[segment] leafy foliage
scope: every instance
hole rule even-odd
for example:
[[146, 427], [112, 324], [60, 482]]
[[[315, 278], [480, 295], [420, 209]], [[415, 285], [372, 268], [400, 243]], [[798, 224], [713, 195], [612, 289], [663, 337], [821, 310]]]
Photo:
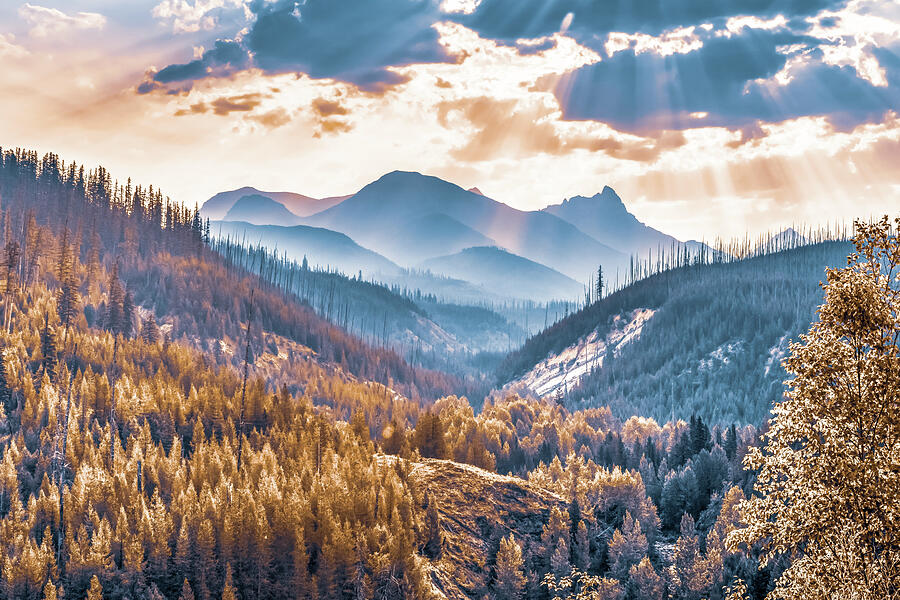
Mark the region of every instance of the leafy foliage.
[[813, 599], [841, 597], [868, 598], [900, 598], [897, 582], [900, 578], [900, 414], [900, 241], [887, 218], [876, 224], [857, 223], [856, 250], [845, 268], [830, 270], [818, 319], [798, 343], [793, 344], [786, 365], [792, 377], [786, 399], [776, 406], [771, 428], [764, 437], [764, 448], [753, 448], [745, 460], [748, 467], [759, 470], [754, 496], [742, 505], [742, 515], [748, 526], [731, 535], [730, 546], [757, 543], [763, 547], [763, 566], [787, 553], [793, 560], [768, 597]]

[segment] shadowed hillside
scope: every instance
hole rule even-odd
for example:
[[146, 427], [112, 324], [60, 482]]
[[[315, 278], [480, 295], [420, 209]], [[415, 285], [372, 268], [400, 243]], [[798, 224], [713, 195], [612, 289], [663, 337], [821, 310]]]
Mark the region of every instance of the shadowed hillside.
[[663, 420], [674, 415], [682, 418], [698, 413], [715, 422], [759, 422], [768, 414], [773, 402], [781, 398], [785, 374], [780, 364], [791, 342], [807, 329], [822, 298], [821, 284], [827, 267], [842, 266], [853, 247], [847, 242], [825, 242], [731, 263], [686, 266], [654, 275], [612, 294], [553, 325], [507, 357], [497, 372], [501, 383], [521, 378], [541, 360], [578, 346], [594, 331], [607, 335], [617, 317], [626, 316], [641, 308], [655, 311], [642, 328], [637, 339], [596, 361], [603, 364], [560, 393], [569, 407], [611, 406], [617, 416], [648, 415]]

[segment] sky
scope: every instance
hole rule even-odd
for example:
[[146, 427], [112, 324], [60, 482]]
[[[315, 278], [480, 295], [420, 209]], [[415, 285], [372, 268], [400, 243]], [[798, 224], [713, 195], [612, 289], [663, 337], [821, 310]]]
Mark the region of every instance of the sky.
[[193, 207], [219, 191], [246, 186], [322, 197], [352, 193], [390, 170], [410, 170], [438, 176], [524, 210], [534, 210], [575, 195], [591, 196], [610, 184], [639, 219], [683, 240], [760, 234], [794, 224], [822, 225], [900, 211], [900, 3], [892, 0], [305, 0], [6, 0], [0, 6], [0, 146], [32, 148], [90, 165], [102, 164], [117, 176], [160, 187], [170, 197]]

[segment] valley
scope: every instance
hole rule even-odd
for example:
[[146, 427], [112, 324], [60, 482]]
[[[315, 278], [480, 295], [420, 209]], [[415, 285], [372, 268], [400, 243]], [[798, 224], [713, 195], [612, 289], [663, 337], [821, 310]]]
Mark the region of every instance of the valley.
[[[739, 505], [753, 493], [756, 474], [744, 461], [760, 444], [765, 412], [784, 392], [781, 359], [815, 317], [824, 267], [841, 263], [853, 247], [818, 235], [780, 235], [742, 255], [738, 244], [692, 251], [685, 243], [654, 264], [630, 262], [628, 285], [578, 284], [561, 272], [495, 246], [477, 246], [421, 261], [416, 271], [358, 244], [345, 233], [304, 224], [286, 226], [224, 220], [209, 223], [149, 188], [120, 186], [101, 167], [87, 172], [50, 154], [0, 151], [0, 232], [8, 241], [3, 250], [3, 351], [0, 369], [0, 539], [5, 540], [0, 597], [40, 600], [57, 586], [78, 597], [220, 598], [539, 598], [589, 585], [611, 599], [714, 596], [740, 576], [759, 597], [774, 581], [757, 548], [734, 550], [725, 540], [741, 528]], [[267, 218], [285, 219], [286, 206], [248, 195], [212, 207], [234, 216], [245, 198]], [[467, 202], [487, 202], [483, 196], [403, 173], [401, 192], [434, 186]], [[569, 302], [540, 292], [580, 286], [585, 297]], [[426, 286], [466, 293], [438, 295]]]

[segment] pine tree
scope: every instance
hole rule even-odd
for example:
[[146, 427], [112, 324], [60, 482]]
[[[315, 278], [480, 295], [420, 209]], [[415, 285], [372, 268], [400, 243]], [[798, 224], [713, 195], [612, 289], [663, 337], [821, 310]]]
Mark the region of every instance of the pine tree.
[[574, 537], [573, 550], [573, 564], [577, 569], [586, 570], [590, 565], [591, 560], [590, 551], [590, 543], [588, 529], [584, 520], [580, 520]]
[[79, 296], [77, 286], [77, 282], [72, 274], [68, 272], [61, 281], [61, 285], [57, 293], [57, 313], [64, 327], [64, 335], [63, 344], [67, 341], [70, 324], [77, 313], [77, 305], [79, 301]]
[[184, 578], [183, 584], [179, 600], [195, 600], [195, 597], [187, 578]]
[[126, 289], [123, 299], [122, 308], [122, 320], [121, 333], [127, 338], [131, 338], [134, 332], [135, 307], [131, 291]]
[[596, 288], [595, 292], [596, 296], [596, 300], [601, 300], [603, 297], [604, 284], [603, 271], [602, 265], [598, 266], [596, 284]]
[[13, 392], [10, 387], [7, 372], [7, 366], [6, 349], [0, 349], [0, 405], [8, 415], [16, 408], [13, 404], [14, 400]]
[[141, 339], [149, 345], [153, 345], [157, 344], [160, 338], [160, 331], [155, 316], [151, 313], [143, 323], [141, 330]]
[[700, 554], [699, 541], [693, 518], [689, 514], [685, 514], [682, 518], [679, 538], [675, 545], [670, 572], [670, 578], [672, 585], [672, 597], [676, 600], [699, 600], [711, 585], [710, 575]]
[[735, 458], [737, 451], [737, 435], [735, 425], [732, 424], [727, 431], [724, 443], [724, 449], [729, 460], [733, 460]]
[[649, 558], [645, 557], [637, 564], [632, 566], [629, 571], [628, 586], [628, 597], [635, 600], [664, 600], [666, 597], [666, 587], [664, 579], [654, 570]]
[[43, 371], [47, 374], [51, 381], [55, 379], [57, 358], [56, 339], [54, 333], [50, 328], [47, 315], [45, 315], [44, 325], [41, 331], [41, 345], [42, 365]]
[[53, 584], [52, 580], [48, 580], [43, 590], [43, 600], [58, 600], [58, 595], [56, 586]]
[[443, 543], [443, 536], [441, 531], [439, 515], [433, 499], [430, 499], [426, 492], [425, 498], [426, 508], [424, 529], [425, 535], [425, 540], [423, 548], [425, 555], [432, 559], [436, 559], [440, 557]]
[[632, 518], [631, 513], [627, 512], [622, 527], [614, 532], [608, 548], [610, 565], [612, 576], [625, 581], [632, 566], [636, 565], [646, 556], [648, 548], [648, 540], [641, 530], [640, 522]]
[[104, 321], [105, 328], [114, 333], [123, 333], [125, 329], [125, 320], [124, 309], [125, 293], [118, 276], [118, 267], [114, 265], [111, 269], [107, 285], [108, 289], [107, 306]]
[[103, 589], [101, 585], [97, 576], [93, 575], [90, 580], [90, 584], [87, 593], [86, 600], [103, 600]]
[[523, 572], [524, 564], [522, 549], [511, 533], [505, 538], [501, 539], [499, 549], [496, 557], [494, 590], [497, 598], [502, 598], [508, 600], [517, 600], [521, 598], [525, 587], [526, 579]]
[[237, 600], [236, 592], [233, 581], [233, 576], [231, 564], [229, 563], [226, 565], [225, 576], [221, 600]]
[[5, 294], [4, 313], [4, 329], [8, 332], [11, 325], [12, 308], [11, 304], [13, 295], [18, 289], [19, 278], [18, 275], [21, 258], [21, 249], [18, 242], [12, 240], [7, 242], [4, 251], [5, 283], [4, 296]]

